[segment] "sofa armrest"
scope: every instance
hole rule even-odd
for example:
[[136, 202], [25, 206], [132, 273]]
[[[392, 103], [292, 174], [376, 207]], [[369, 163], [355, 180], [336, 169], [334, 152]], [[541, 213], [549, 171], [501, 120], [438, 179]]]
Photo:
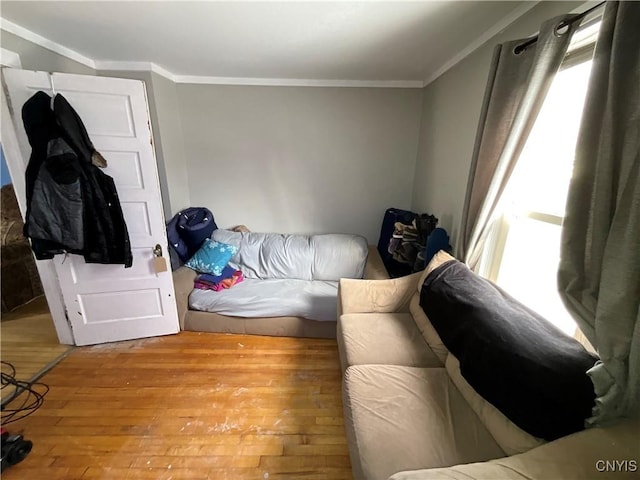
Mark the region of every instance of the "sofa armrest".
[[417, 286], [423, 272], [419, 272], [400, 278], [382, 280], [348, 279], [344, 278], [340, 280], [338, 291], [338, 316], [350, 313], [379, 313], [408, 312], [411, 298], [417, 291]]
[[196, 271], [184, 266], [177, 269], [173, 272], [173, 278], [176, 302], [177, 306], [180, 329], [183, 330], [184, 326], [185, 316], [188, 309], [188, 298], [190, 293], [194, 287], [194, 280], [196, 276]]
[[640, 422], [636, 420], [625, 420], [617, 424], [606, 427], [588, 429], [545, 444], [523, 453], [500, 459], [451, 467], [402, 472], [392, 475], [388, 480], [465, 480], [493, 478], [519, 480], [543, 480], [554, 478], [566, 480], [606, 479], [628, 479], [637, 478], [640, 467], [640, 443], [638, 437]]
[[375, 280], [388, 279], [389, 277], [388, 273], [376, 246], [370, 245], [368, 248], [368, 255], [363, 277], [364, 279]]

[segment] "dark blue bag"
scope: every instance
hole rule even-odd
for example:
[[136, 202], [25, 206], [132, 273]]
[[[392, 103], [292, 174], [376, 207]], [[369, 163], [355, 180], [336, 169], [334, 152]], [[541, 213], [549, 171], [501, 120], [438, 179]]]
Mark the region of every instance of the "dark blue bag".
[[210, 237], [214, 230], [218, 228], [215, 222], [212, 212], [206, 208], [202, 207], [191, 207], [177, 213], [170, 221], [167, 225], [167, 235], [170, 246], [175, 251], [182, 262], [186, 262], [201, 246], [206, 238]]

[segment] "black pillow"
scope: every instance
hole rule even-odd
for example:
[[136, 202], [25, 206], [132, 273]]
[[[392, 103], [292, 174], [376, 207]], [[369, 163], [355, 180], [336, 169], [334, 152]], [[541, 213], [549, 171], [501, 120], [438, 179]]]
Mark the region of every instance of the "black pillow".
[[595, 395], [592, 383], [586, 372], [599, 360], [574, 339], [568, 336], [548, 321], [519, 302], [495, 285], [472, 272], [466, 265], [454, 260], [439, 266], [426, 278], [421, 291], [420, 304], [447, 348], [459, 360], [462, 375], [477, 392], [523, 430], [536, 437], [552, 440], [583, 429], [585, 419], [591, 416]]

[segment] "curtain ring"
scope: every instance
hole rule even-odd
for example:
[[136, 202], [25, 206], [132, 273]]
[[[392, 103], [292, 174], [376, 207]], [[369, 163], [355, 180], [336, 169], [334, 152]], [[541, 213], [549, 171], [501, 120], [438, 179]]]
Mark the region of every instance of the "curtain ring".
[[516, 55], [521, 55], [526, 49], [526, 44], [521, 44], [514, 47], [513, 52]]
[[558, 37], [560, 37], [566, 35], [570, 31], [572, 23], [566, 22], [563, 19], [554, 29], [554, 34]]

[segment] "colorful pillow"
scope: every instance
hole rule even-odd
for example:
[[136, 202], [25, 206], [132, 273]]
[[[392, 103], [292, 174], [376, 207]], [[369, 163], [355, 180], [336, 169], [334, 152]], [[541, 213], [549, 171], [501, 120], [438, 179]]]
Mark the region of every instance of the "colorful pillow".
[[237, 247], [209, 239], [205, 239], [204, 243], [198, 251], [187, 261], [186, 266], [200, 273], [207, 273], [219, 276], [232, 257], [237, 251]]

